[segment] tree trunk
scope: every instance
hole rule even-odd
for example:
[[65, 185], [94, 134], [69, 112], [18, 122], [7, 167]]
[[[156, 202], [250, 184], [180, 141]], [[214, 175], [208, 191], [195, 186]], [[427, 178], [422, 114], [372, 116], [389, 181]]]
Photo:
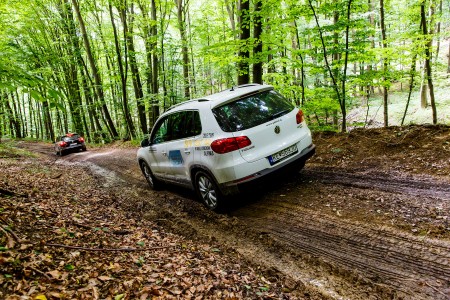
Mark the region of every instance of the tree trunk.
[[303, 106], [305, 102], [305, 85], [304, 81], [305, 77], [304, 66], [304, 61], [303, 56], [300, 51], [300, 41], [298, 28], [297, 23], [294, 19], [294, 23], [296, 36], [298, 46], [300, 61], [301, 59], [301, 82], [300, 80], [301, 86], [301, 105]]
[[236, 32], [235, 15], [235, 1], [233, 0], [224, 0], [224, 4], [225, 4], [228, 15], [230, 22], [231, 28], [233, 32]]
[[443, 1], [441, 0], [439, 2], [439, 20], [437, 24], [436, 33], [437, 40], [436, 53], [436, 61], [438, 61], [439, 57], [440, 48], [440, 44], [441, 38], [440, 39], [441, 25], [441, 20], [443, 9]]
[[416, 66], [417, 56], [416, 52], [413, 56], [413, 57], [410, 70], [411, 75], [410, 79], [409, 90], [407, 101], [405, 108], [405, 109], [401, 122], [401, 126], [403, 126], [406, 116], [408, 108], [410, 102], [411, 96], [414, 86], [414, 79], [416, 71]]
[[159, 100], [157, 96], [159, 88], [158, 83], [158, 78], [159, 72], [158, 63], [157, 40], [158, 33], [157, 30], [157, 13], [155, 0], [151, 0], [151, 17], [152, 23], [151, 30], [152, 40], [151, 44], [152, 54], [152, 76], [151, 80], [152, 84], [152, 93], [154, 96], [152, 100], [152, 108], [151, 110], [152, 114], [152, 118], [153, 124], [155, 123], [160, 114], [159, 107]]
[[[3, 97], [5, 100], [5, 105], [6, 111], [9, 121], [11, 134], [17, 138], [22, 138], [21, 133], [21, 125], [17, 118], [14, 114], [7, 97], [5, 93], [5, 96]], [[14, 101], [14, 99], [11, 100]]]
[[[382, 77], [383, 83], [383, 96], [384, 118], [384, 127], [388, 127], [388, 90], [387, 86], [386, 77], [388, 70], [388, 61], [387, 56], [385, 51], [383, 60], [383, 79]], [[386, 50], [387, 47], [386, 34], [385, 19], [384, 14], [384, 0], [380, 0], [380, 22], [382, 37], [382, 46], [384, 50]]]
[[449, 40], [448, 52], [447, 59], [448, 57], [447, 68], [447, 73], [450, 73], [450, 38]]
[[[124, 57], [126, 66], [124, 68], [122, 60], [122, 55], [120, 49], [117, 31], [115, 24], [112, 8], [111, 2], [109, 2], [109, 8], [110, 18], [113, 30], [114, 36], [114, 41], [117, 58], [119, 69], [119, 73], [121, 81], [122, 106], [124, 118], [126, 125], [126, 134], [124, 138], [126, 140], [128, 140], [135, 137], [135, 131], [129, 108], [128, 100], [127, 95], [127, 74], [126, 76], [127, 68], [127, 54], [125, 53]], [[123, 19], [123, 23], [124, 33], [128, 31], [127, 26], [126, 18], [126, 14], [123, 7], [119, 7], [118, 9]], [[125, 52], [127, 52], [126, 44], [125, 46]]]
[[238, 85], [248, 84], [250, 80], [249, 69], [249, 52], [247, 48], [248, 39], [250, 38], [250, 24], [249, 7], [250, 9], [249, 1], [251, 0], [239, 0], [239, 15], [238, 19], [240, 31], [240, 45], [238, 55], [239, 59], [238, 66], [238, 76], [237, 81]]
[[182, 47], [183, 73], [184, 85], [184, 97], [189, 100], [190, 96], [189, 63], [188, 43], [186, 35], [186, 11], [187, 7], [185, 5], [184, 0], [174, 0], [177, 7], [178, 28], [180, 32], [180, 35]]
[[430, 97], [430, 102], [432, 109], [432, 114], [433, 124], [437, 124], [437, 115], [435, 102], [433, 82], [432, 80], [431, 59], [431, 53], [432, 39], [427, 30], [427, 25], [425, 13], [425, 0], [421, 4], [421, 18], [423, 34], [428, 40], [425, 49], [425, 69], [428, 85]]
[[262, 78], [263, 72], [262, 65], [262, 51], [263, 45], [261, 40], [262, 26], [262, 0], [254, 0], [254, 29], [253, 36], [255, 43], [253, 50], [254, 63], [253, 64], [253, 82], [261, 84], [263, 83]]
[[[319, 32], [319, 36], [322, 46], [325, 63], [326, 68], [332, 80], [333, 85], [333, 89], [335, 90], [338, 101], [343, 115], [342, 129], [345, 133], [346, 129], [346, 117], [345, 96], [342, 98], [336, 78], [328, 60], [327, 48], [325, 44], [323, 33], [319, 23], [317, 15], [313, 5], [312, 4], [311, 0], [308, 0], [309, 7], [310, 7], [313, 13], [316, 24]], [[346, 33], [346, 47], [348, 47], [348, 25], [347, 24]], [[351, 3], [352, 0], [349, 0], [348, 5], [348, 16], [349, 18]], [[345, 85], [342, 86], [345, 87]], [[345, 69], [346, 71], [346, 66]]]
[[[128, 54], [130, 63], [130, 67], [132, 75], [132, 79], [136, 102], [141, 131], [145, 134], [148, 134], [148, 130], [145, 112], [145, 107], [143, 89], [140, 75], [136, 60], [133, 36], [133, 31], [134, 13], [133, 4], [131, 4], [130, 23], [128, 29], [125, 33], [126, 41], [128, 48]], [[126, 16], [124, 11], [121, 15], [124, 26], [124, 31], [127, 27], [125, 26], [126, 22]]]
[[80, 12], [77, 0], [71, 0], [76, 13], [85, 47], [87, 57], [91, 67], [95, 82], [95, 88], [98, 96], [101, 102], [102, 109], [110, 131], [111, 136], [114, 138], [118, 138], [118, 134], [107, 107], [104, 95], [103, 87], [99, 69], [98, 69], [95, 61], [93, 56], [89, 40], [87, 34], [84, 22]]

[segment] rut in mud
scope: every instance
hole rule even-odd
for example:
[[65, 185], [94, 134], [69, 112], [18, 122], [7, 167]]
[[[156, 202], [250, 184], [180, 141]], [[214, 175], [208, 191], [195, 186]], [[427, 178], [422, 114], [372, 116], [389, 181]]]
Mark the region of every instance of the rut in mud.
[[[117, 188], [137, 190], [141, 199], [134, 199], [139, 205], [129, 203], [129, 207], [139, 207], [142, 214], [148, 218], [157, 219], [166, 227], [189, 238], [214, 239], [230, 249], [234, 249], [249, 261], [266, 268], [271, 272], [280, 272], [298, 281], [292, 286], [332, 299], [393, 299], [450, 299], [450, 215], [450, 185], [447, 166], [439, 164], [446, 161], [446, 143], [442, 151], [434, 153], [435, 161], [426, 160], [445, 176], [433, 176], [425, 166], [414, 164], [414, 172], [403, 172], [387, 157], [373, 159], [383, 163], [365, 166], [348, 164], [342, 154], [348, 152], [357, 160], [358, 151], [350, 147], [342, 152], [317, 153], [320, 159], [313, 159], [299, 175], [263, 188], [256, 194], [247, 194], [236, 200], [233, 208], [225, 215], [219, 215], [209, 212], [196, 201], [193, 193], [169, 187], [159, 193], [148, 190], [135, 160], [135, 150], [126, 149], [100, 150], [63, 157], [60, 161], [90, 163], [112, 172], [122, 179], [116, 181]], [[337, 147], [328, 139], [324, 139], [318, 149]], [[395, 159], [404, 151], [402, 147], [397, 154], [390, 155]], [[449, 131], [439, 130], [445, 137]], [[368, 153], [361, 153], [361, 162]], [[402, 160], [405, 169], [410, 166]], [[425, 153], [429, 148], [421, 148]], [[331, 168], [329, 161], [335, 162]], [[415, 136], [411, 130], [411, 139]]]

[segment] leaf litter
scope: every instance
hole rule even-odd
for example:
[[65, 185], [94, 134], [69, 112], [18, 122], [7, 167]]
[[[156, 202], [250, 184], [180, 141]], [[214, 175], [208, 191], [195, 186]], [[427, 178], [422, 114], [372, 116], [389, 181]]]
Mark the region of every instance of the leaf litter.
[[103, 186], [85, 169], [79, 166], [61, 167], [47, 158], [24, 158], [20, 160], [0, 159], [0, 190], [9, 192], [0, 194], [0, 296], [4, 299], [177, 299], [298, 299], [298, 294], [286, 288], [280, 280], [269, 281], [253, 266], [249, 265], [235, 253], [225, 251], [218, 245], [195, 242], [167, 232], [153, 221], [133, 218], [117, 205], [119, 194], [110, 192], [107, 187]]

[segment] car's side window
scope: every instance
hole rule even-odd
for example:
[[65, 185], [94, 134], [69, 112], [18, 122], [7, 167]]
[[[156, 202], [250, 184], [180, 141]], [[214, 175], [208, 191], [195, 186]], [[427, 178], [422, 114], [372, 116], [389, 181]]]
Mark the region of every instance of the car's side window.
[[197, 111], [192, 111], [190, 115], [190, 118], [188, 118], [187, 122], [188, 136], [195, 136], [201, 134], [202, 130], [199, 112]]
[[185, 128], [186, 118], [186, 112], [176, 112], [178, 113], [171, 114], [169, 117], [169, 126], [171, 130], [172, 135], [171, 133], [172, 140], [176, 140], [184, 138], [185, 134], [186, 126]]
[[198, 111], [181, 111], [169, 115], [159, 121], [156, 125], [154, 133], [151, 140], [153, 144], [158, 144], [164, 142], [192, 137], [200, 134], [202, 130], [201, 125], [199, 113]]
[[170, 139], [168, 129], [168, 123], [169, 119], [170, 118], [166, 117], [162, 119], [155, 125], [155, 129], [153, 134], [151, 138], [151, 143], [153, 144], [157, 144], [171, 140]]

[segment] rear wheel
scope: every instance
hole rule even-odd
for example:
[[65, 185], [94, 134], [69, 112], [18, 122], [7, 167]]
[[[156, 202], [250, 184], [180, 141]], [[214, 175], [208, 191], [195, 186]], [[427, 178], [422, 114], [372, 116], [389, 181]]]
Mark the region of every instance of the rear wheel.
[[195, 176], [195, 184], [196, 190], [198, 195], [208, 209], [215, 211], [220, 211], [223, 205], [223, 197], [215, 182], [210, 175], [202, 171], [198, 171]]
[[157, 179], [154, 176], [150, 168], [146, 162], [141, 162], [141, 169], [143, 173], [143, 174], [147, 181], [149, 185], [153, 190], [157, 190], [160, 189], [161, 185], [161, 182]]

